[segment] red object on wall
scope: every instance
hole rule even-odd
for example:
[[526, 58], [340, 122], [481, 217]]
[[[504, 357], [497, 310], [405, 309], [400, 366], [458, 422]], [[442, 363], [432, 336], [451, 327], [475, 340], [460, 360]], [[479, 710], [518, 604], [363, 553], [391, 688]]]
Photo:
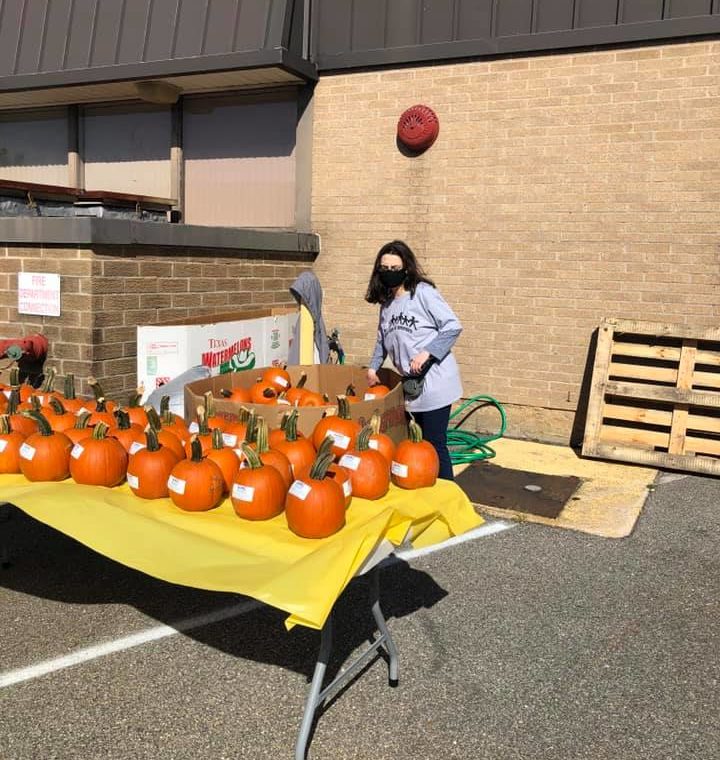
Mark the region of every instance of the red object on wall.
[[420, 152], [428, 149], [435, 141], [439, 132], [439, 121], [434, 111], [426, 105], [416, 105], [407, 109], [400, 117], [397, 128], [397, 137], [402, 144], [413, 151]]

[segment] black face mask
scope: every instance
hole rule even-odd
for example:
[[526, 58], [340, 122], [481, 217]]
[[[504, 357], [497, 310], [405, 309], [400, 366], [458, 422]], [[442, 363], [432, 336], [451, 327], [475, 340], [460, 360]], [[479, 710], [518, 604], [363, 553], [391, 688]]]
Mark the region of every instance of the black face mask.
[[405, 269], [397, 271], [379, 271], [379, 277], [381, 282], [387, 289], [393, 289], [403, 284], [406, 277], [406, 271]]

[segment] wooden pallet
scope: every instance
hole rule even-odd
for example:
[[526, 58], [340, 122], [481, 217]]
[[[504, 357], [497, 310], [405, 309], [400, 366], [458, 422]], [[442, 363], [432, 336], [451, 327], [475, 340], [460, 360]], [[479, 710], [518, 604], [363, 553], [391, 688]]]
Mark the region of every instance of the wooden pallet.
[[600, 324], [582, 452], [586, 456], [710, 474], [720, 476], [720, 329], [696, 330], [684, 326], [611, 319]]

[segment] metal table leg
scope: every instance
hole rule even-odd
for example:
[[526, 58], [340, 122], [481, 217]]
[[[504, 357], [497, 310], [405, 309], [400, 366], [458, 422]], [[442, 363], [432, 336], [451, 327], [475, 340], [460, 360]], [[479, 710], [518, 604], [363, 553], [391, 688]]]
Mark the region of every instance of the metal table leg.
[[317, 712], [325, 703], [329, 694], [353, 678], [356, 673], [377, 653], [380, 648], [384, 647], [389, 659], [389, 684], [394, 687], [398, 685], [398, 651], [389, 631], [380, 607], [379, 596], [379, 568], [375, 567], [370, 573], [371, 610], [380, 634], [366, 650], [360, 655], [326, 687], [322, 689], [332, 646], [333, 609], [328, 617], [321, 631], [320, 647], [307, 699], [295, 749], [295, 760], [305, 760], [311, 730]]

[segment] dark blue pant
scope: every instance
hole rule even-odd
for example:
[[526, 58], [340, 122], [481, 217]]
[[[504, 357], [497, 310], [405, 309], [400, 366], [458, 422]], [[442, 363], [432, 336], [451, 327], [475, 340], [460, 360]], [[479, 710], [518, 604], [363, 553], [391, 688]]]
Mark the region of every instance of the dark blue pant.
[[440, 463], [439, 478], [447, 480], [454, 480], [453, 472], [447, 442], [447, 431], [451, 407], [450, 405], [438, 409], [421, 412], [413, 412], [413, 416], [422, 430], [423, 438], [432, 444], [438, 453]]

